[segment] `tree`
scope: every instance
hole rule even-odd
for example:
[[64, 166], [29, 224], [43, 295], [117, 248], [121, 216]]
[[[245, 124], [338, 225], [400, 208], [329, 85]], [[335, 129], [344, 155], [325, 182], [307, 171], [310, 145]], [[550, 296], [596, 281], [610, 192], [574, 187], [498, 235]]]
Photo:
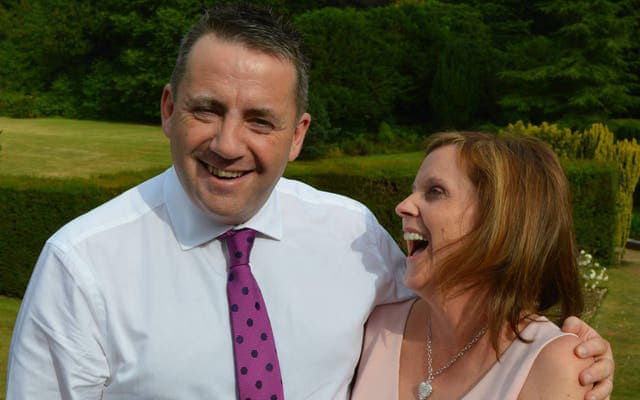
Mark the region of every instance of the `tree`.
[[630, 35], [633, 22], [628, 16], [622, 15], [620, 2], [599, 0], [553, 0], [533, 2], [540, 14], [537, 19], [533, 14], [532, 37], [510, 48], [510, 65], [500, 74], [506, 89], [499, 103], [511, 114], [511, 119], [522, 118], [535, 121], [564, 119], [576, 123], [600, 120], [627, 112], [638, 100], [628, 85], [636, 79], [630, 72], [629, 61], [623, 56], [631, 44]]

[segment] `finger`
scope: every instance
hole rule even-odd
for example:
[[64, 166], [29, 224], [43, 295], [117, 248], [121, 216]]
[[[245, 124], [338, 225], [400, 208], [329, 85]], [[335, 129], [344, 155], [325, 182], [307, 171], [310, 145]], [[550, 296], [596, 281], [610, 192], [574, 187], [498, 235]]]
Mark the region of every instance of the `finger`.
[[579, 378], [581, 385], [585, 386], [594, 383], [598, 384], [603, 381], [608, 380], [613, 381], [613, 375], [614, 365], [613, 360], [607, 358], [603, 358], [598, 360], [589, 367], [580, 373]]
[[585, 394], [584, 400], [609, 400], [612, 392], [613, 387], [613, 383], [608, 379], [598, 383], [593, 389]]
[[598, 336], [592, 328], [580, 319], [574, 316], [570, 316], [563, 322], [562, 331], [566, 333], [572, 333], [576, 335], [583, 340], [588, 339], [594, 336]]
[[594, 337], [579, 344], [574, 350], [575, 353], [578, 357], [583, 358], [595, 357], [600, 358], [613, 358], [611, 351], [609, 342], [600, 337]]

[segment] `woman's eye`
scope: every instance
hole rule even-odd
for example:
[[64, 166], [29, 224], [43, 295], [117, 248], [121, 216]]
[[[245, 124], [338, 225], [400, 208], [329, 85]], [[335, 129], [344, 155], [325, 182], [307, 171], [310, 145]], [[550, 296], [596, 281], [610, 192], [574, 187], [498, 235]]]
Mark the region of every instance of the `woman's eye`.
[[430, 187], [427, 191], [427, 195], [433, 197], [438, 197], [444, 195], [445, 193], [444, 189], [438, 186], [432, 186], [434, 187]]

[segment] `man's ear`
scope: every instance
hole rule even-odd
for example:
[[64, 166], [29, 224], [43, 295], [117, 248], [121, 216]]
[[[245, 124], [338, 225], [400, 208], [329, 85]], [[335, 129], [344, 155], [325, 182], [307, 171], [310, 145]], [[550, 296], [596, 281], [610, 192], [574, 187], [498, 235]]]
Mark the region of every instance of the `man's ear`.
[[161, 111], [162, 129], [166, 137], [170, 137], [171, 129], [171, 117], [173, 113], [174, 109], [173, 96], [172, 89], [170, 84], [166, 84], [163, 90], [161, 100]]
[[289, 161], [294, 161], [298, 156], [302, 148], [303, 142], [311, 121], [311, 117], [309, 113], [304, 113], [299, 120], [294, 133], [293, 139], [290, 150], [289, 157]]

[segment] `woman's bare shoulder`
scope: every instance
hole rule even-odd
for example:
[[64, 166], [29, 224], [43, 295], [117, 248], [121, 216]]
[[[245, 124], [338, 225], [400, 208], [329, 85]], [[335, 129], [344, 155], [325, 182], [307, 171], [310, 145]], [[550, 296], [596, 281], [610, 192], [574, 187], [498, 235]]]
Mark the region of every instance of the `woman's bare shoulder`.
[[519, 396], [519, 400], [538, 399], [583, 399], [585, 394], [591, 387], [580, 386], [579, 374], [594, 362], [590, 359], [580, 359], [574, 353], [574, 348], [581, 342], [575, 335], [563, 335], [549, 342], [539, 353], [531, 369]]

